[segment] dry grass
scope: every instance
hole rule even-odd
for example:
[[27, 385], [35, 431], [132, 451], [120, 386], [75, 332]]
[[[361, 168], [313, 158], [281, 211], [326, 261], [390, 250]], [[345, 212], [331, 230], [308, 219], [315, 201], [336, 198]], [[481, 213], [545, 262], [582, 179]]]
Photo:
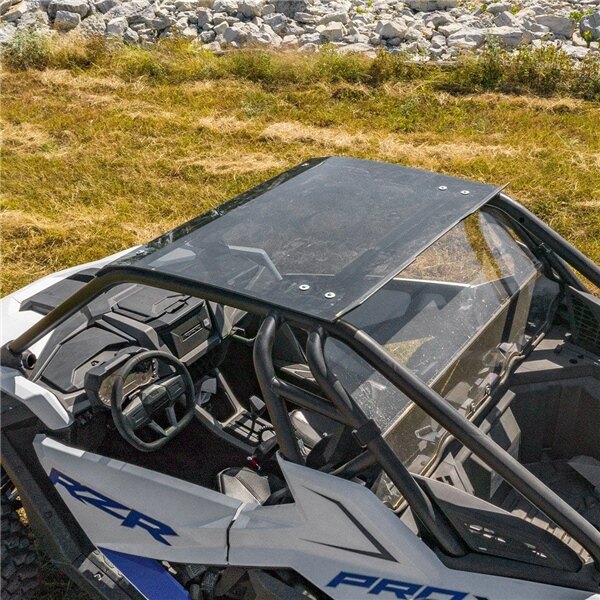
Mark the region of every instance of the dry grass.
[[3, 162], [1, 207], [3, 211], [4, 265], [1, 282], [5, 293], [58, 268], [96, 258], [146, 240], [290, 166], [316, 155], [343, 154], [391, 161], [500, 184], [511, 182], [508, 190], [596, 260], [600, 259], [600, 170], [600, 142], [595, 125], [600, 119], [599, 104], [570, 98], [537, 98], [492, 94], [455, 96], [426, 86], [420, 79], [378, 86], [318, 80], [310, 84], [260, 82], [236, 78], [167, 84], [142, 75], [131, 80], [111, 74], [105, 67], [83, 70], [50, 70], [3, 74]]
[[[454, 95], [436, 85], [436, 80], [395, 64], [393, 77], [380, 75], [383, 67], [354, 62], [296, 56], [254, 60], [251, 56], [223, 57], [224, 63], [182, 50], [177, 58], [154, 51], [126, 49], [93, 65], [82, 53], [75, 57], [63, 48], [58, 69], [2, 73], [2, 192], [0, 200], [4, 266], [1, 281], [4, 294], [13, 291], [47, 273], [100, 257], [149, 239], [309, 157], [338, 154], [390, 161], [496, 184], [510, 183], [509, 191], [595, 260], [600, 262], [600, 168], [599, 104], [570, 97], [548, 98], [491, 93]], [[54, 581], [47, 598], [63, 598], [60, 586]], [[371, 74], [368, 84], [361, 79], [365, 69]]]

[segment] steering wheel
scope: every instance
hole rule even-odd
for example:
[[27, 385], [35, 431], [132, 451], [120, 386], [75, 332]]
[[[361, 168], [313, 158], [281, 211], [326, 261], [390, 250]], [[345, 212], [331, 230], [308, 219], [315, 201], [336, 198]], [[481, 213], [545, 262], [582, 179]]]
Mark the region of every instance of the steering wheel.
[[[168, 353], [160, 351], [145, 351], [137, 354], [127, 361], [118, 374], [113, 384], [111, 404], [111, 411], [116, 428], [124, 439], [135, 448], [143, 452], [152, 452], [159, 449], [172, 439], [188, 425], [194, 415], [195, 397], [194, 384], [187, 368], [180, 360]], [[137, 366], [149, 360], [169, 365], [170, 374], [124, 392], [128, 378]]]

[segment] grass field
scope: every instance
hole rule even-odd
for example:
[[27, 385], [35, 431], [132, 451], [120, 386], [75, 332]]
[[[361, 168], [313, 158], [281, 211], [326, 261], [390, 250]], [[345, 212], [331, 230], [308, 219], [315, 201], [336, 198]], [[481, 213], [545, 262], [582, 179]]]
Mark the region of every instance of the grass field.
[[[509, 183], [508, 191], [599, 263], [600, 259], [600, 70], [571, 74], [567, 88], [563, 71], [550, 65], [544, 72], [527, 67], [530, 80], [505, 61], [498, 69], [470, 61], [451, 72], [411, 67], [400, 61], [380, 57], [374, 61], [325, 53], [321, 58], [246, 52], [220, 58], [210, 57], [180, 43], [152, 50], [120, 48], [113, 50], [89, 46], [53, 48], [37, 66], [46, 69], [4, 70], [2, 77], [2, 295], [10, 292], [47, 273], [100, 257], [151, 238], [254, 185], [310, 157], [336, 154], [389, 161], [498, 184]], [[47, 598], [69, 598], [60, 578], [51, 577]]]

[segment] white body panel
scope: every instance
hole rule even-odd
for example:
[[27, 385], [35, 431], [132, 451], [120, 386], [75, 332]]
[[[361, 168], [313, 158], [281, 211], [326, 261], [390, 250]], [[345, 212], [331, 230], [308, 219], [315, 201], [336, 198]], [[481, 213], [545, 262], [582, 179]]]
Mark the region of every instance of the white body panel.
[[[5, 297], [0, 300], [0, 346], [19, 336], [41, 319], [43, 315], [33, 311], [20, 311], [22, 303], [33, 295], [70, 276], [85, 269], [95, 267], [100, 268], [135, 249], [131, 248], [99, 260], [60, 271], [45, 277]], [[58, 429], [68, 426], [72, 423], [72, 415], [63, 407], [54, 394], [45, 388], [29, 380], [16, 370], [0, 365], [0, 391], [18, 397], [49, 429]], [[47, 335], [29, 349], [38, 356], [51, 336]]]
[[[166, 475], [69, 447], [44, 436], [38, 436], [34, 443], [40, 462], [49, 475], [55, 470], [79, 483], [77, 498], [70, 494], [66, 485], [55, 484], [56, 489], [88, 536], [96, 546], [129, 554], [178, 562], [227, 564], [227, 530], [242, 503], [222, 494]], [[164, 535], [165, 543], [157, 540], [141, 525], [129, 526], [124, 522], [132, 510], [163, 524], [167, 524], [177, 535]], [[94, 492], [84, 491], [87, 486]]]
[[[358, 484], [281, 460], [280, 464], [294, 498], [294, 504], [267, 506], [242, 503], [217, 492], [151, 471], [69, 447], [43, 436], [37, 436], [34, 447], [46, 472], [52, 476], [53, 468], [79, 484], [77, 498], [59, 481], [56, 487], [69, 508], [95, 545], [117, 551], [170, 561], [207, 564], [276, 567], [288, 567], [301, 574], [331, 597], [339, 600], [385, 598], [444, 600], [473, 600], [478, 597], [488, 600], [600, 600], [600, 595], [517, 580], [448, 569], [416, 535], [370, 491]], [[172, 528], [175, 535], [168, 535], [169, 545], [155, 539], [143, 527], [123, 525], [129, 511], [136, 511]], [[116, 517], [106, 512], [106, 504], [97, 506], [98, 496], [122, 504]]]

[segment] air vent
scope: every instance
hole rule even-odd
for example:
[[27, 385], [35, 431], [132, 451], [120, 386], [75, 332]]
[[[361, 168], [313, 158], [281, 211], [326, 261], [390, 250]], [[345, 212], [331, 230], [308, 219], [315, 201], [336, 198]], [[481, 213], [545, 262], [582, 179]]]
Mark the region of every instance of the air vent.
[[600, 301], [595, 297], [570, 288], [569, 299], [573, 338], [576, 343], [584, 348], [593, 352], [600, 352]]

